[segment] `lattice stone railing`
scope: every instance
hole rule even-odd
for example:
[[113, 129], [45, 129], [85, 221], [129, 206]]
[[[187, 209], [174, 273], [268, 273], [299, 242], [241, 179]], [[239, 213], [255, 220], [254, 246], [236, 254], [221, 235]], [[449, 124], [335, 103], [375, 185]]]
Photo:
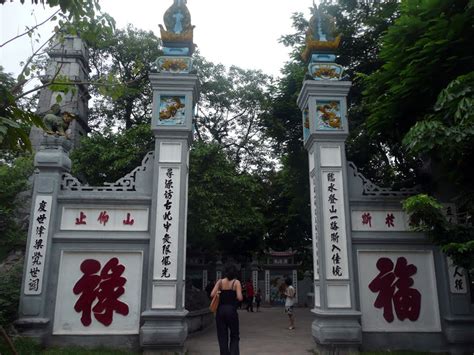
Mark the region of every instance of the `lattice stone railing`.
[[402, 197], [411, 196], [420, 193], [420, 187], [416, 186], [411, 188], [402, 188], [399, 190], [394, 190], [387, 188], [381, 187], [373, 183], [362, 174], [358, 170], [355, 164], [349, 161], [348, 164], [352, 169], [354, 177], [361, 179], [363, 186], [363, 196], [375, 196], [386, 197], [390, 196], [395, 197]]
[[141, 165], [136, 168], [131, 172], [113, 183], [104, 183], [104, 186], [90, 186], [86, 184], [82, 184], [77, 178], [68, 173], [64, 173], [62, 176], [61, 186], [61, 190], [66, 191], [81, 191], [85, 192], [96, 191], [100, 192], [103, 191], [137, 191], [137, 177], [141, 174], [145, 173], [149, 168], [150, 162], [154, 157], [154, 152], [148, 152], [143, 159]]

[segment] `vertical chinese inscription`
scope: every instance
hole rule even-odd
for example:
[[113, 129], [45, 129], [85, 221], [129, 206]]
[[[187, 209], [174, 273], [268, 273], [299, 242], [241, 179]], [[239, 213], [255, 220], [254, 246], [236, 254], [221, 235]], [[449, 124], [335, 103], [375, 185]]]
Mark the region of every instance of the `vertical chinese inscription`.
[[342, 170], [335, 170], [333, 171], [325, 171], [322, 175], [322, 185], [323, 213], [325, 240], [326, 262], [326, 279], [348, 279], [348, 267], [345, 216], [344, 207], [344, 199], [342, 177]]
[[312, 222], [313, 230], [313, 257], [314, 279], [319, 280], [320, 275], [319, 268], [319, 235], [318, 228], [317, 213], [316, 206], [318, 205], [317, 196], [317, 187], [316, 176], [312, 176], [314, 177], [310, 177], [311, 211]]
[[461, 267], [458, 266], [453, 263], [452, 259], [448, 257], [447, 260], [448, 264], [448, 268], [450, 288], [450, 292], [454, 294], [466, 294], [469, 286], [467, 280], [465, 270]]
[[161, 280], [176, 280], [177, 274], [177, 254], [179, 226], [179, 199], [180, 177], [180, 168], [162, 167], [159, 174], [159, 181], [157, 215], [157, 233], [155, 251], [155, 257], [154, 278]]
[[45, 259], [46, 255], [49, 227], [51, 213], [52, 197], [50, 196], [37, 196], [35, 201], [30, 240], [27, 259], [27, 265], [24, 292], [27, 295], [36, 295], [41, 294]]

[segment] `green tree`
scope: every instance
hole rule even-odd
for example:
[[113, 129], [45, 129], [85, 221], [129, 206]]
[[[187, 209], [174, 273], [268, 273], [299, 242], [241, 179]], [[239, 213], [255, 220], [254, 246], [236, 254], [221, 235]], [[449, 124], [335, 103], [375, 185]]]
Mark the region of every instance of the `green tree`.
[[403, 148], [414, 157], [423, 162], [423, 174], [426, 192], [435, 196], [444, 195], [457, 203], [459, 219], [464, 225], [449, 224], [441, 213], [439, 203], [424, 195], [412, 197], [404, 205], [412, 215], [412, 223], [428, 233], [456, 263], [472, 268], [474, 256], [474, 235], [470, 219], [474, 212], [474, 191], [472, 185], [472, 163], [474, 155], [473, 126], [473, 111], [474, 55], [472, 51], [472, 44], [474, 37], [474, 7], [472, 1], [436, 0], [401, 1], [401, 15], [383, 37], [380, 57], [383, 61], [383, 66], [365, 79], [364, 105], [370, 112], [366, 122], [369, 134], [393, 151], [393, 147]]
[[33, 172], [33, 166], [31, 157], [15, 157], [12, 162], [0, 162], [0, 256], [1, 261], [5, 254], [18, 247], [23, 248], [26, 240], [26, 234], [21, 225], [21, 221], [16, 212], [22, 203], [18, 196], [19, 192], [25, 191], [28, 186], [28, 179]]
[[269, 113], [270, 105], [272, 78], [258, 70], [247, 70], [234, 66], [227, 68], [221, 64], [215, 64], [206, 60], [202, 57], [196, 56], [195, 66], [200, 80], [201, 90], [195, 122], [198, 140], [217, 143], [242, 170], [251, 170], [258, 171], [267, 170], [273, 166], [271, 146], [264, 140], [262, 118]]
[[86, 138], [82, 139], [80, 148], [74, 150], [71, 154], [71, 158], [73, 162], [73, 173], [82, 180], [94, 186], [102, 185], [105, 182], [114, 182], [140, 165], [142, 160], [148, 151], [154, 150], [154, 139], [149, 124], [140, 124], [126, 130], [119, 130], [117, 133], [110, 130], [103, 132], [94, 132]]
[[216, 143], [196, 142], [191, 151], [189, 181], [188, 247], [193, 249], [216, 250], [226, 255], [245, 257], [250, 256], [252, 252], [259, 250], [265, 232], [263, 211], [262, 184], [259, 177], [245, 172], [239, 172], [239, 168]]
[[128, 129], [138, 124], [151, 122], [152, 102], [152, 92], [149, 77], [153, 64], [162, 53], [160, 49], [161, 41], [150, 31], [139, 30], [128, 24], [127, 29], [119, 29], [91, 45], [89, 61], [90, 67], [94, 70], [90, 81], [106, 84], [91, 86], [91, 93], [95, 98], [89, 117], [89, 121], [100, 130], [109, 127], [118, 126]]

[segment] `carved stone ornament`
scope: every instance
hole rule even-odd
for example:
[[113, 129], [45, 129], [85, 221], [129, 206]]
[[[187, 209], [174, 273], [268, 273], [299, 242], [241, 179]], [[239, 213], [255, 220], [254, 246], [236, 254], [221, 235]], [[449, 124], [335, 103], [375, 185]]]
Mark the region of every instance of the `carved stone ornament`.
[[47, 111], [43, 118], [45, 129], [45, 133], [52, 135], [56, 135], [63, 136], [69, 138], [67, 134], [68, 129], [70, 124], [76, 117], [75, 115], [69, 112], [61, 112], [60, 106], [57, 104], [53, 104], [48, 112]]
[[336, 52], [339, 47], [341, 40], [341, 36], [337, 34], [337, 30], [334, 17], [333, 17], [321, 10], [321, 6], [313, 5], [312, 16], [309, 22], [309, 28], [306, 34], [306, 46], [304, 52], [302, 53], [302, 57], [306, 62], [310, 57], [313, 52]]
[[165, 42], [192, 43], [193, 39], [193, 32], [194, 26], [191, 25], [191, 16], [186, 4], [186, 0], [174, 0], [173, 5], [164, 13], [164, 21], [166, 29], [161, 25], [159, 25], [161, 32], [161, 39]]

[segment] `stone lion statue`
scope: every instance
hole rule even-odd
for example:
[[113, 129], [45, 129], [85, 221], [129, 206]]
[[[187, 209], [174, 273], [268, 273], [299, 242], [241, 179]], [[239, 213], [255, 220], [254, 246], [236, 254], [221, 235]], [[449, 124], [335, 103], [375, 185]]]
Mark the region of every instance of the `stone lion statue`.
[[43, 119], [45, 127], [45, 131], [47, 134], [65, 136], [63, 137], [68, 137], [66, 132], [70, 124], [76, 117], [73, 113], [67, 112], [61, 113], [61, 110], [59, 104], [53, 104], [48, 112], [47, 111]]

